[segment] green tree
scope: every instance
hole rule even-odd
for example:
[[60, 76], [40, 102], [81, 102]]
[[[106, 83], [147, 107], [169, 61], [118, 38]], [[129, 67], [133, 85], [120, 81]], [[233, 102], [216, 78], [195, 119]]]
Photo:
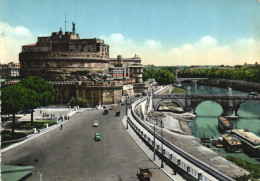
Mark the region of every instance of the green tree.
[[27, 108], [31, 110], [31, 125], [33, 125], [33, 113], [35, 108], [39, 106], [43, 106], [43, 107], [47, 106], [54, 101], [55, 91], [50, 83], [49, 83], [40, 77], [36, 76], [31, 76], [23, 79], [17, 84], [19, 84], [24, 87], [31, 90], [35, 91], [37, 94], [37, 96], [35, 98], [34, 95], [28, 100], [27, 105], [26, 103]]
[[18, 85], [13, 86], [7, 87], [2, 89], [2, 93], [1, 97], [2, 101], [2, 113], [5, 114], [12, 114], [12, 136], [14, 136], [15, 122], [15, 115], [17, 112], [22, 110], [25, 109], [27, 103], [31, 98], [32, 94], [33, 96], [37, 96], [36, 95], [35, 91], [30, 90]]
[[83, 98], [77, 98], [77, 99], [74, 97], [72, 97], [68, 103], [68, 106], [75, 107], [73, 106], [88, 107], [89, 105], [89, 104], [87, 100]]
[[170, 84], [174, 83], [175, 79], [175, 68], [173, 67], [165, 67], [167, 68], [151, 69], [144, 69], [143, 76], [144, 80], [154, 79], [160, 84]]

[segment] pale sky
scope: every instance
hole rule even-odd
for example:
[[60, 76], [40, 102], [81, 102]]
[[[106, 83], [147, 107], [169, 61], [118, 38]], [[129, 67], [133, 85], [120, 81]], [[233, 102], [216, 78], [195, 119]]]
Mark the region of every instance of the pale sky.
[[60, 28], [65, 29], [64, 21], [65, 17], [65, 6], [67, 17], [67, 31], [71, 31], [71, 23], [76, 22], [76, 32], [83, 38], [100, 38], [104, 39], [105, 43], [110, 45], [110, 57], [113, 58], [120, 54], [126, 58], [132, 57], [136, 54], [140, 56], [143, 64], [166, 65], [231, 65], [260, 62], [260, 2], [257, 0], [0, 0], [0, 29], [1, 33], [0, 46], [0, 63], [19, 62], [18, 54], [21, 50], [21, 45], [31, 44], [36, 42], [38, 36], [50, 36], [52, 32], [57, 32]]

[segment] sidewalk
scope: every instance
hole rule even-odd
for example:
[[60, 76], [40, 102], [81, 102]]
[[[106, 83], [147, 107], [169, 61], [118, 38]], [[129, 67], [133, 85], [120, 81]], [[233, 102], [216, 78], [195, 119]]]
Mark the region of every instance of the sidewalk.
[[[161, 164], [161, 160], [156, 154], [155, 158], [155, 162], [153, 159], [154, 159], [154, 154], [153, 150], [152, 150], [147, 146], [146, 145], [139, 137], [135, 132], [130, 125], [129, 123], [127, 131], [132, 138], [144, 152], [150, 159], [152, 161], [160, 168]], [[175, 176], [173, 173], [173, 169], [169, 167], [169, 166], [164, 163], [164, 168], [161, 168], [161, 170], [167, 174], [172, 180], [179, 181], [186, 180], [183, 177], [177, 174]], [[126, 117], [125, 115], [122, 121], [122, 125], [123, 124], [125, 128], [126, 126]]]

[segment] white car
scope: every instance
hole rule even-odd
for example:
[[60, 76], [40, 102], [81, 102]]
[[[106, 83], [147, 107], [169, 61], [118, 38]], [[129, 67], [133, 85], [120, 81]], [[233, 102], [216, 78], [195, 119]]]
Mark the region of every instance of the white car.
[[98, 121], [94, 121], [93, 127], [98, 127]]

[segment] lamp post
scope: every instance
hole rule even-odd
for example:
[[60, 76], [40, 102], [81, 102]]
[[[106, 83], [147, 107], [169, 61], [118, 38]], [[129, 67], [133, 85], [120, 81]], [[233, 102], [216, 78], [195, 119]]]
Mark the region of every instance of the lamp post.
[[164, 168], [163, 159], [163, 138], [162, 125], [162, 118], [161, 120], [161, 141], [162, 153], [161, 164], [161, 168]]
[[126, 96], [126, 118], [127, 116], [126, 125], [126, 129], [128, 129], [128, 104], [127, 106], [128, 103], [127, 98], [128, 100], [128, 96]]
[[[161, 164], [161, 168], [164, 168], [163, 159], [162, 160], [163, 156], [163, 139], [162, 124], [162, 118], [167, 116], [163, 115], [165, 114], [160, 114], [156, 115], [152, 116], [154, 115], [148, 115], [149, 117], [153, 117], [157, 118], [160, 117], [161, 119], [161, 143], [162, 153]], [[154, 128], [154, 161], [155, 159], [155, 148], [156, 150], [155, 146], [156, 148], [155, 139], [155, 125]], [[157, 119], [156, 120], [157, 122]]]
[[155, 137], [155, 125], [154, 128], [154, 162], [155, 160], [155, 154], [156, 150]]

